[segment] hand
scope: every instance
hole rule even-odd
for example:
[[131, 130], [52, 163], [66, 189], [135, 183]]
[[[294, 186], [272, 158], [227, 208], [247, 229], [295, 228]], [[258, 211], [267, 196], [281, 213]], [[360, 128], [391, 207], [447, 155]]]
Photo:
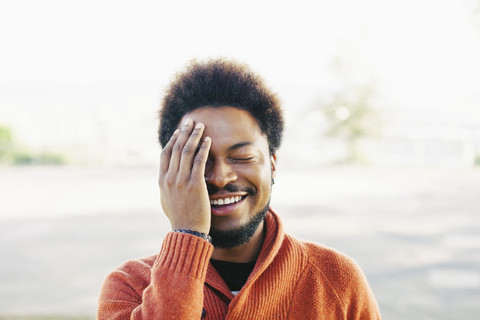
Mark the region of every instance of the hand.
[[186, 119], [180, 130], [176, 130], [162, 151], [160, 161], [159, 185], [160, 191], [161, 203], [163, 210], [169, 219], [173, 230], [178, 229], [186, 229], [200, 232], [208, 234], [210, 229], [211, 221], [211, 212], [209, 196], [204, 176], [206, 163], [211, 144], [211, 138], [207, 137], [201, 141], [201, 139], [204, 129], [204, 125], [198, 122], [193, 129], [194, 124], [191, 119]]

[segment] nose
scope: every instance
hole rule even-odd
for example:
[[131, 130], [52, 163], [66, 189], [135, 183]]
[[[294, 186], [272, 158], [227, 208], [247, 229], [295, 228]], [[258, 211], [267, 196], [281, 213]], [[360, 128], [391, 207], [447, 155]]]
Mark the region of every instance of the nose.
[[229, 183], [237, 180], [237, 175], [230, 165], [224, 161], [219, 160], [212, 163], [206, 166], [205, 171], [205, 179], [208, 184], [214, 185], [219, 188], [222, 188]]

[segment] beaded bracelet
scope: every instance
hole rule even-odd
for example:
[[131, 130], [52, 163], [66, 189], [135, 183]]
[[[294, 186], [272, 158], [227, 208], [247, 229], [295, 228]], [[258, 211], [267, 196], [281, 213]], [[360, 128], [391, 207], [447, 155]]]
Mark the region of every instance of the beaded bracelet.
[[210, 235], [196, 231], [183, 229], [177, 229], [173, 231], [176, 232], [185, 233], [189, 234], [194, 235], [203, 239], [207, 241], [211, 244], [212, 244], [212, 239]]

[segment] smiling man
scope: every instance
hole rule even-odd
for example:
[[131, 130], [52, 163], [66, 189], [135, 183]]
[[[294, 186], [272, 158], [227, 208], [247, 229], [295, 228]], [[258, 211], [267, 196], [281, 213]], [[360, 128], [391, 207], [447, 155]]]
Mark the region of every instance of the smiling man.
[[159, 184], [162, 207], [171, 224], [172, 231], [167, 234], [158, 254], [138, 260], [130, 260], [110, 274], [104, 282], [99, 301], [98, 319], [341, 319], [380, 319], [378, 307], [365, 278], [358, 266], [348, 257], [332, 249], [320, 245], [299, 240], [284, 233], [280, 219], [270, 207], [270, 199], [276, 171], [276, 151], [280, 145], [284, 122], [278, 99], [248, 67], [231, 61], [220, 59], [193, 63], [172, 82], [166, 93], [160, 113], [159, 140], [163, 147], [160, 163]]

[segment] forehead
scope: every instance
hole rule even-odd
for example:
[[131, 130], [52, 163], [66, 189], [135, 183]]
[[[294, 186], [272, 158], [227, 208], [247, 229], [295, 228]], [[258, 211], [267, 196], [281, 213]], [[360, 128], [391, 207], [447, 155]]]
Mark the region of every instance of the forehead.
[[203, 136], [210, 136], [212, 139], [212, 147], [223, 145], [227, 147], [240, 142], [249, 142], [255, 144], [266, 145], [268, 149], [267, 137], [262, 133], [258, 124], [254, 117], [247, 111], [232, 107], [227, 106], [218, 108], [208, 107], [204, 107], [196, 109], [184, 115], [179, 125], [180, 126], [186, 118], [191, 118], [195, 123], [202, 122], [205, 126], [205, 130]]

